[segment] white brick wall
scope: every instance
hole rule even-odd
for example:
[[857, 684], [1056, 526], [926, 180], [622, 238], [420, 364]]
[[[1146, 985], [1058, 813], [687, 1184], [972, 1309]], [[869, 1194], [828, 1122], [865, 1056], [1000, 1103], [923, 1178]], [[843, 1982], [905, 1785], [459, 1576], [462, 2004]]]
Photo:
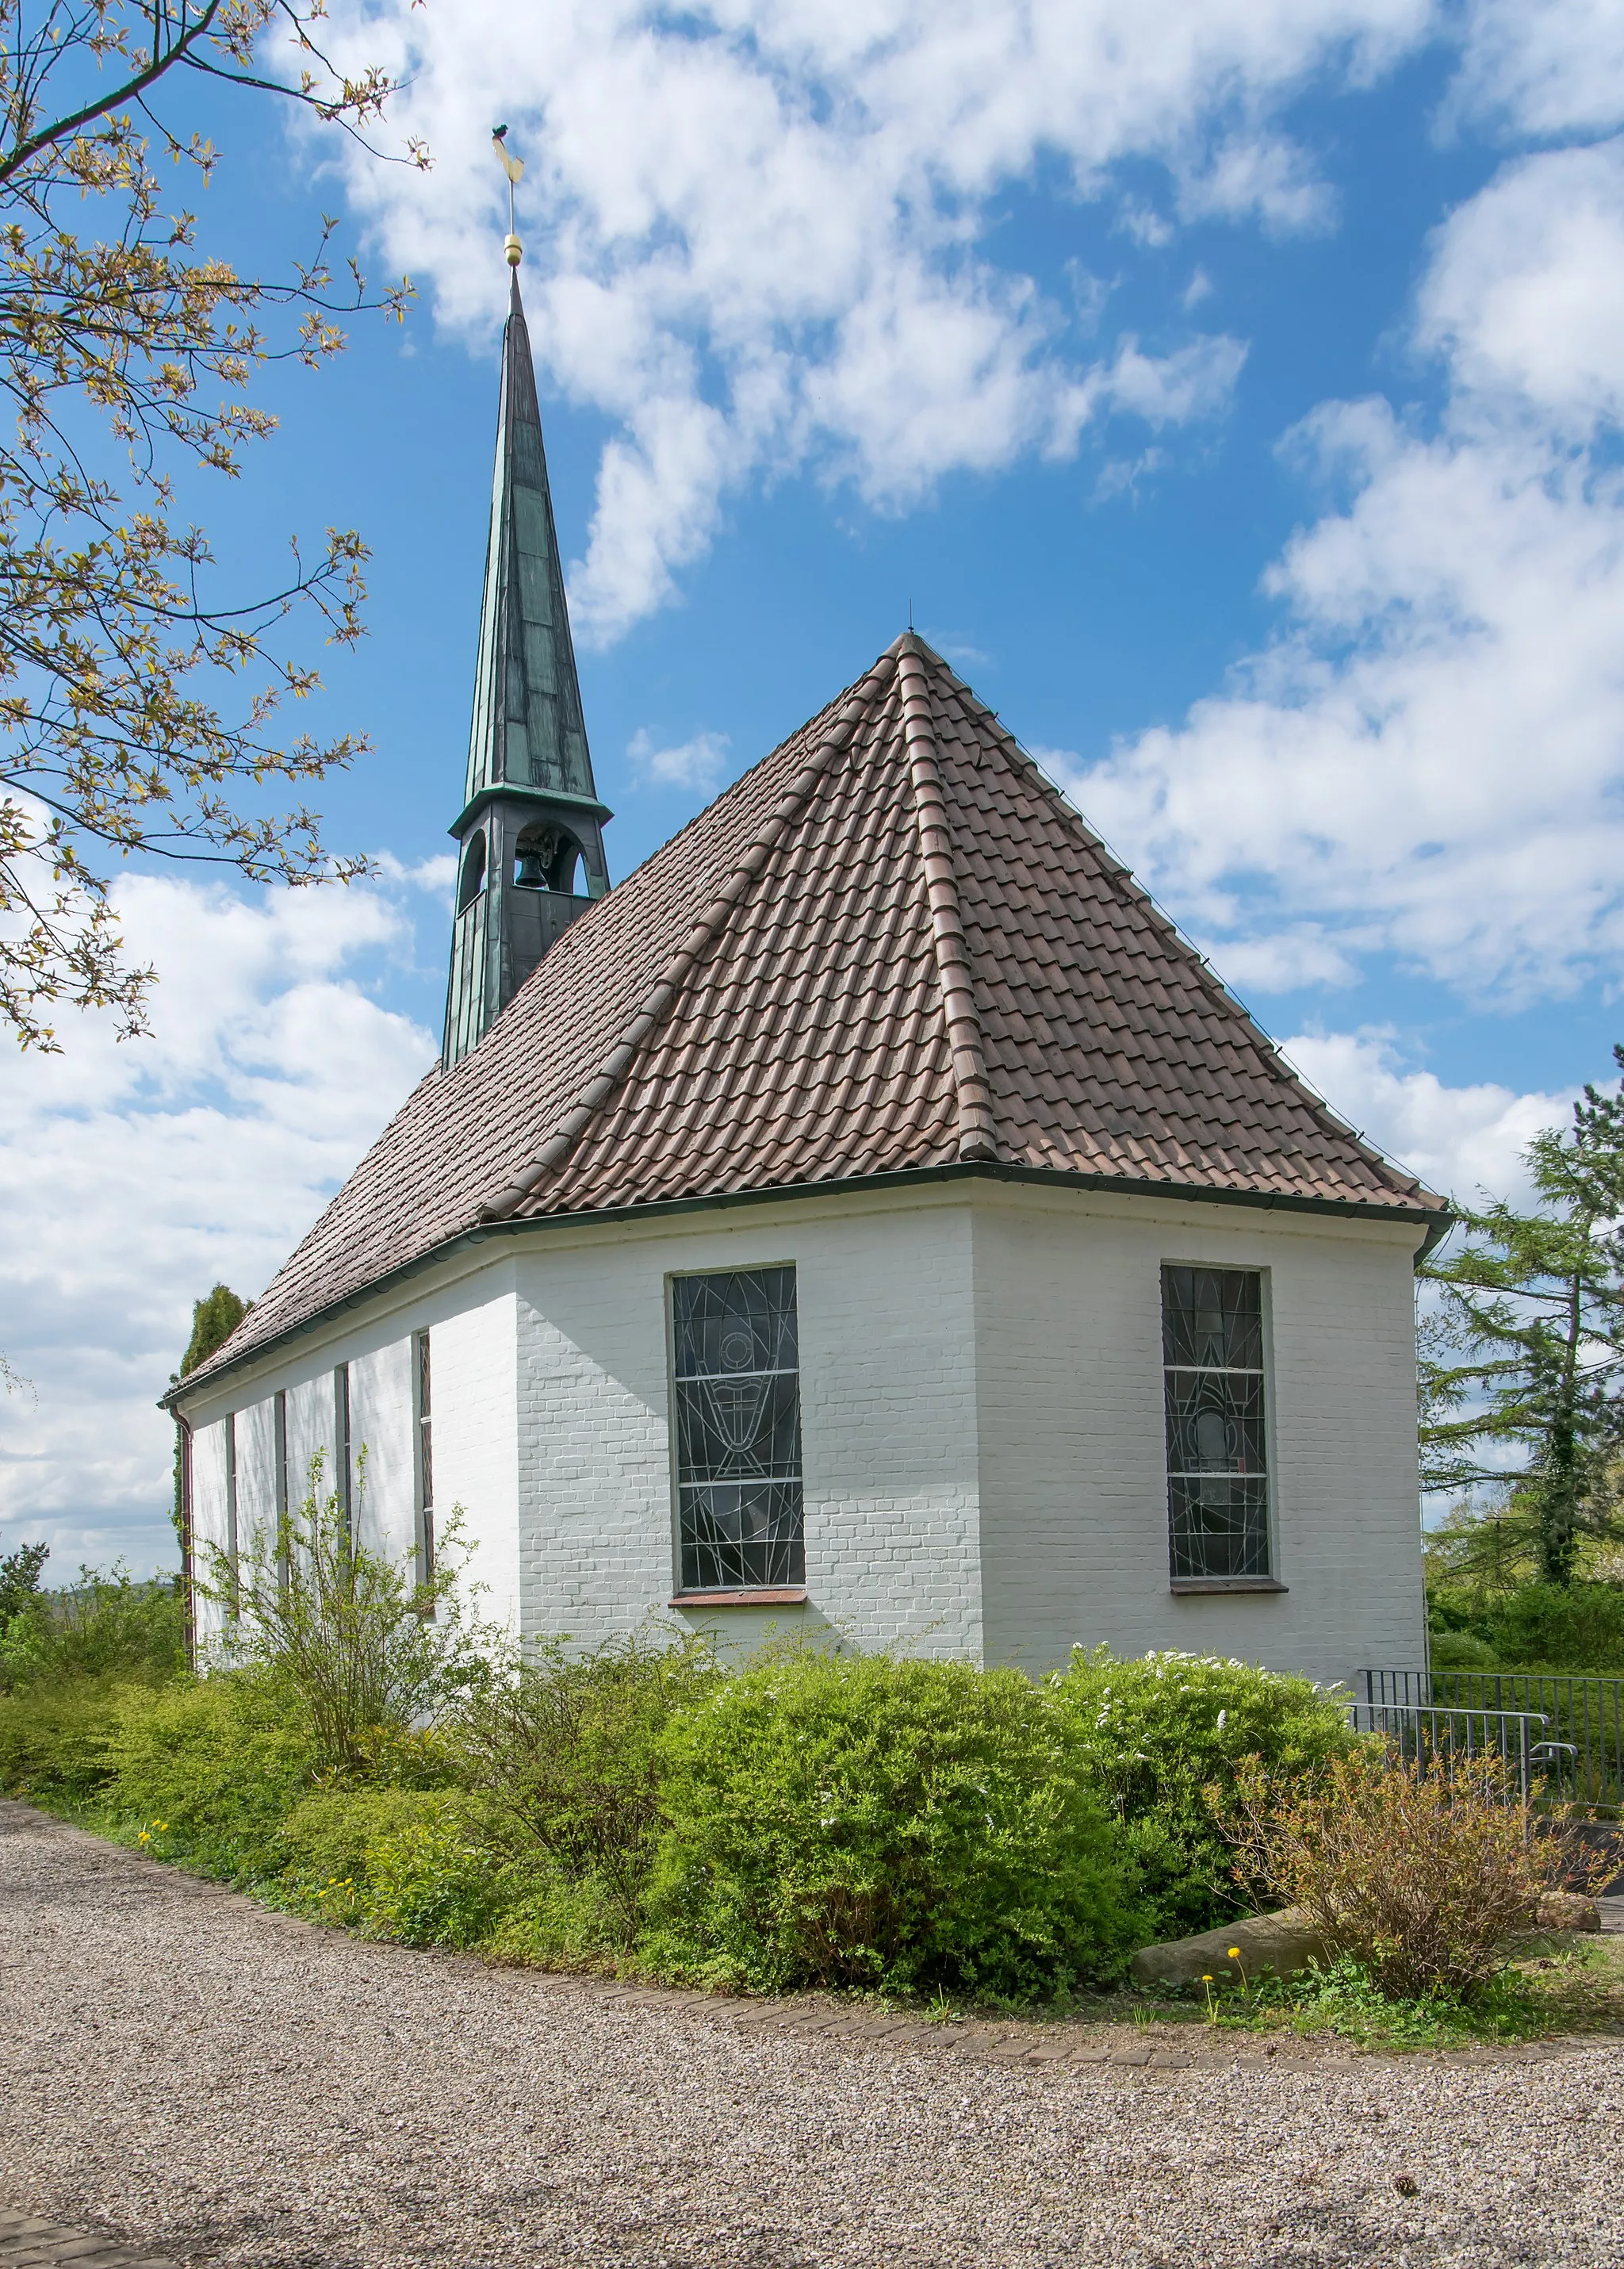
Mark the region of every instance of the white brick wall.
[[711, 1621], [732, 1643], [752, 1644], [769, 1628], [836, 1631], [857, 1646], [903, 1645], [919, 1652], [976, 1655], [980, 1648], [969, 1215], [962, 1207], [839, 1214], [805, 1203], [719, 1216], [691, 1215], [641, 1233], [541, 1241], [520, 1264], [520, 1490], [525, 1508], [524, 1630], [591, 1642], [663, 1616], [678, 1577], [669, 1440], [666, 1284], [669, 1274], [795, 1264], [799, 1307], [808, 1608], [682, 1611], [689, 1622]]
[[[432, 1330], [435, 1490], [439, 1526], [460, 1503], [485, 1613], [529, 1635], [565, 1634], [584, 1644], [671, 1616], [676, 1568], [669, 1445], [666, 1282], [670, 1273], [794, 1263], [798, 1278], [808, 1601], [804, 1608], [709, 1611], [731, 1644], [753, 1644], [771, 1625], [876, 1646], [1046, 1667], [1074, 1643], [1106, 1639], [1124, 1655], [1167, 1645], [1214, 1649], [1329, 1679], [1372, 1662], [1419, 1660], [1422, 1627], [1414, 1464], [1411, 1242], [1405, 1226], [974, 1182], [534, 1232], [465, 1257], [192, 1403], [197, 1531], [224, 1535], [220, 1417], [237, 1405], [240, 1541], [273, 1518], [271, 1394], [285, 1388], [295, 1489], [312, 1448], [332, 1445], [334, 1364], [351, 1362], [351, 1445], [368, 1450], [363, 1534], [403, 1555], [413, 1534], [412, 1332]], [[1170, 1259], [1264, 1269], [1273, 1312], [1273, 1473], [1282, 1594], [1177, 1598], [1169, 1593], [1160, 1345], [1160, 1267]]]
[[[1064, 1661], [1071, 1644], [1106, 1641], [1125, 1656], [1169, 1645], [1231, 1655], [1344, 1681], [1362, 1664], [1420, 1661], [1423, 1627], [1415, 1459], [1412, 1234], [1404, 1225], [1348, 1224], [1325, 1216], [1080, 1195], [1064, 1200], [1023, 1187], [1001, 1190], [977, 1207], [975, 1246], [988, 1658], [1037, 1669]], [[1276, 1570], [1286, 1593], [1174, 1596], [1169, 1592], [1160, 1300], [1163, 1263], [1197, 1260], [1264, 1271], [1273, 1367], [1269, 1382]]]

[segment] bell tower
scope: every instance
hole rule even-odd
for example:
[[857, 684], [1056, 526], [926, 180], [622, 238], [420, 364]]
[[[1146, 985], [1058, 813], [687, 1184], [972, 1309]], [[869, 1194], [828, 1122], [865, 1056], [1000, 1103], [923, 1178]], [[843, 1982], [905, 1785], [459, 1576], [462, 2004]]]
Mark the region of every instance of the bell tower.
[[[564, 928], [609, 888], [601, 829], [613, 815], [597, 798], [585, 728], [543, 448], [535, 374], [517, 275], [522, 250], [511, 225], [505, 249], [513, 277], [503, 344], [498, 432], [464, 806], [450, 831], [458, 845], [458, 868], [442, 1061], [447, 1070], [474, 1048]], [[505, 127], [494, 137], [498, 155], [512, 188], [524, 169], [504, 148]]]

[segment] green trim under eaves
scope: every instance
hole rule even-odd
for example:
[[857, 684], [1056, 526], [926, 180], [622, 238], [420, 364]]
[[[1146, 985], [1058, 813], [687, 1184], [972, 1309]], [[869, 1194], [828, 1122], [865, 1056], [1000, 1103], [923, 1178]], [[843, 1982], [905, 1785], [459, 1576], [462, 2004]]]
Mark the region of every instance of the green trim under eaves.
[[745, 1205], [962, 1181], [993, 1180], [1034, 1186], [1086, 1190], [1190, 1203], [1219, 1204], [1347, 1218], [1431, 1223], [1415, 1258], [1427, 1258], [1454, 1226], [1457, 1216], [1446, 1208], [1423, 1214], [1410, 1207], [1127, 1179], [1124, 1178], [982, 1161], [903, 1170], [875, 1175], [748, 1189], [566, 1214], [525, 1216], [481, 1223], [439, 1243], [242, 1353], [203, 1381], [181, 1380], [157, 1405], [171, 1411], [196, 1383], [207, 1388], [393, 1287], [493, 1238], [734, 1208]]
[[468, 802], [447, 831], [453, 839], [459, 839], [475, 817], [490, 802], [505, 798], [541, 806], [555, 806], [586, 812], [602, 824], [615, 817], [610, 809], [594, 798], [560, 790], [545, 789], [505, 780], [483, 786]]

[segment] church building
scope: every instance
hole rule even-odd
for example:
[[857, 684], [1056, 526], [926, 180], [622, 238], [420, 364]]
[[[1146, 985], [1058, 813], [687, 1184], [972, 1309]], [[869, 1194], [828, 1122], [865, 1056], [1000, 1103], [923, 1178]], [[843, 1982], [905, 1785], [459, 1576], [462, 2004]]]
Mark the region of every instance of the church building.
[[454, 1505], [486, 1607], [519, 1633], [591, 1642], [663, 1623], [712, 1630], [731, 1650], [774, 1634], [1045, 1669], [1078, 1645], [1213, 1651], [1329, 1680], [1422, 1659], [1412, 1267], [1448, 1225], [1444, 1203], [1375, 1151], [1307, 1089], [1223, 985], [969, 687], [911, 630], [623, 882], [611, 885], [569, 625], [517, 266], [503, 347], [499, 430], [440, 1056], [222, 1349], [168, 1398], [181, 1424], [193, 1554], [246, 1555], [302, 1497], [318, 1450], [365, 1542], [428, 1569]]

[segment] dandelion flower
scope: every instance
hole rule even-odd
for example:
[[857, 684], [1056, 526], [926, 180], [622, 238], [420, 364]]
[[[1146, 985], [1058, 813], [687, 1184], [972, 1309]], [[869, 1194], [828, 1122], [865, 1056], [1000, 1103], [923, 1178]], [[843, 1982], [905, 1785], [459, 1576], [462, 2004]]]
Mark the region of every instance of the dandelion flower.
[[1207, 1984], [1214, 1982], [1212, 1973], [1204, 1973], [1202, 1978], [1201, 1982]]
[[1229, 1959], [1238, 1960], [1241, 1955], [1241, 1949], [1237, 1947], [1232, 1947], [1227, 1949], [1227, 1955]]

